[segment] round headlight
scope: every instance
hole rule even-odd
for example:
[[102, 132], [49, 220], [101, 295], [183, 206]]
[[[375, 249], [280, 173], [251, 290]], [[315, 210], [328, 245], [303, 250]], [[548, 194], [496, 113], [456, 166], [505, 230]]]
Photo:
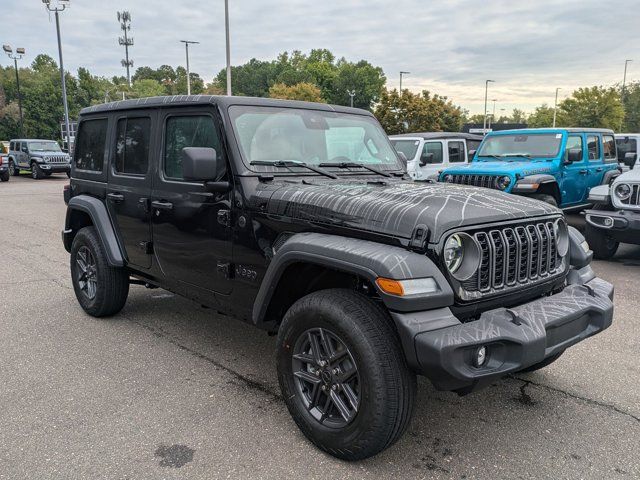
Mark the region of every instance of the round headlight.
[[618, 184], [615, 188], [614, 192], [617, 198], [621, 200], [626, 200], [630, 197], [631, 193], [631, 187], [627, 184], [621, 183], [623, 184]]
[[480, 258], [480, 249], [474, 238], [465, 233], [458, 233], [450, 236], [446, 241], [443, 250], [443, 257], [446, 268], [457, 280], [462, 281], [467, 280], [473, 276], [479, 268]]
[[557, 251], [559, 256], [563, 257], [567, 255], [569, 248], [569, 237], [568, 228], [566, 222], [562, 219], [558, 219], [554, 224], [554, 231]]
[[447, 183], [452, 183], [453, 181], [453, 176], [449, 174], [447, 174], [443, 176], [443, 181]]
[[49, 156], [46, 156], [42, 159], [46, 162], [49, 162], [50, 158]]
[[497, 179], [496, 184], [497, 188], [501, 190], [506, 190], [509, 186], [511, 182], [511, 178], [508, 176], [502, 176]]

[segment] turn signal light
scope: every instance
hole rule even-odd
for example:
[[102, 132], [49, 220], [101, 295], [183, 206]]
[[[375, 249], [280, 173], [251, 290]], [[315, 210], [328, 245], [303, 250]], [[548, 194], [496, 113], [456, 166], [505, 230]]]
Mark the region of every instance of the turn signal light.
[[376, 283], [380, 289], [384, 292], [388, 294], [399, 296], [404, 296], [404, 290], [402, 285], [399, 281], [390, 279], [382, 278], [384, 277], [380, 277], [376, 279]]

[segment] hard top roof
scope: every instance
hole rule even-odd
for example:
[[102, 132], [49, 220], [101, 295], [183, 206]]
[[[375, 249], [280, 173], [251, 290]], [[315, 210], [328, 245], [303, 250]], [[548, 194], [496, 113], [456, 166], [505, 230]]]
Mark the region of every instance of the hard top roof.
[[57, 141], [56, 140], [48, 139], [26, 138], [21, 138], [23, 139], [17, 138], [19, 139], [11, 139], [10, 142], [52, 142], [57, 143]]
[[471, 140], [476, 140], [481, 141], [483, 138], [483, 136], [474, 134], [459, 132], [418, 132], [416, 133], [411, 133], [399, 134], [390, 136], [390, 138], [404, 138], [408, 137], [411, 138], [434, 139], [461, 138]]
[[520, 129], [504, 130], [489, 132], [488, 135], [499, 134], [519, 133], [526, 132], [538, 132], [542, 133], [547, 132], [558, 132], [565, 131], [569, 133], [603, 133], [614, 134], [613, 130], [609, 129], [601, 128], [596, 128], [564, 127], [550, 127], [546, 128], [530, 128]]
[[325, 111], [344, 113], [351, 113], [372, 116], [370, 112], [361, 109], [310, 102], [253, 97], [200, 95], [176, 95], [174, 96], [164, 96], [125, 100], [96, 105], [82, 109], [80, 115], [114, 111], [172, 106], [217, 105], [224, 107], [232, 105], [244, 105], [289, 108], [311, 109]]

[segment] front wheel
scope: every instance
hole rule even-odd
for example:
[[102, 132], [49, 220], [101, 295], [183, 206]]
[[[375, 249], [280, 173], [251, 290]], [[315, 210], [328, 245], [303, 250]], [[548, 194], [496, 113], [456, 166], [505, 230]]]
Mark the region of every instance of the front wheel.
[[535, 194], [531, 196], [531, 197], [535, 199], [549, 204], [555, 207], [559, 206], [556, 200], [552, 195], [544, 194]]
[[613, 257], [619, 247], [619, 242], [611, 237], [606, 230], [594, 227], [587, 223], [585, 230], [585, 237], [591, 249], [593, 250], [595, 259], [607, 260]]
[[35, 162], [31, 164], [31, 175], [33, 179], [38, 180], [43, 178], [44, 177], [44, 173], [37, 163], [36, 164]]
[[364, 295], [348, 290], [333, 289], [314, 292], [297, 301], [285, 315], [279, 330], [277, 357], [278, 377], [284, 400], [294, 420], [306, 437], [321, 449], [341, 459], [356, 460], [370, 457], [389, 447], [403, 434], [409, 423], [413, 409], [416, 387], [415, 375], [408, 369], [397, 335], [386, 312]]
[[129, 290], [129, 276], [124, 268], [113, 267], [109, 266], [101, 241], [94, 227], [85, 227], [78, 232], [73, 241], [71, 250], [70, 265], [73, 287], [78, 301], [83, 309], [89, 314], [95, 317], [102, 317], [112, 315], [120, 311], [126, 302]]

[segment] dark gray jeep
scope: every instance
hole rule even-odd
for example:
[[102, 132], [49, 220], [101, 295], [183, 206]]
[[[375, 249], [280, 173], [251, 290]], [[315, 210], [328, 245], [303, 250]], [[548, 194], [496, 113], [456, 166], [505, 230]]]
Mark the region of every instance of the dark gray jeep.
[[164, 288], [277, 335], [277, 369], [283, 397], [296, 423], [310, 440], [330, 454], [349, 460], [367, 458], [394, 444], [410, 422], [416, 391], [416, 374], [426, 375], [437, 388], [467, 394], [509, 373], [539, 369], [554, 361], [568, 348], [611, 325], [613, 286], [596, 277], [590, 266], [592, 253], [580, 232], [567, 226], [559, 209], [535, 200], [471, 186], [411, 182], [382, 128], [369, 112], [350, 108], [299, 102], [237, 97], [181, 96], [124, 101], [91, 107], [81, 112], [70, 186], [64, 191], [68, 207], [62, 242], [71, 255], [71, 280], [79, 303], [91, 316], [115, 315], [125, 304], [131, 283]]
[[8, 164], [9, 174], [13, 176], [18, 176], [21, 170], [30, 170], [33, 179], [40, 179], [49, 176], [54, 173], [62, 172], [70, 176], [70, 157], [67, 153], [63, 152], [57, 142], [50, 140], [22, 139], [15, 139], [10, 141], [8, 157]]

